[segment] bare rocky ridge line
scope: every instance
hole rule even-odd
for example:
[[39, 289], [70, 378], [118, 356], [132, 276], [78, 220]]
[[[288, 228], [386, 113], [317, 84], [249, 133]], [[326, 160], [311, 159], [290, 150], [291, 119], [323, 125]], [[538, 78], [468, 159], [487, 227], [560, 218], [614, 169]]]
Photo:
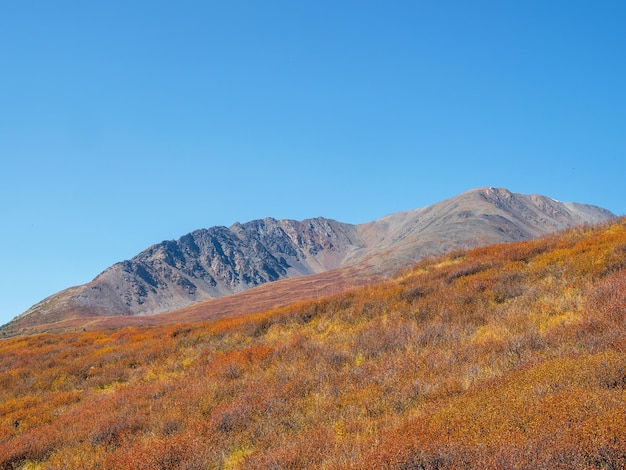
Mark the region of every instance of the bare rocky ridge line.
[[470, 191], [428, 207], [389, 215], [369, 223], [353, 225], [323, 218], [299, 221], [268, 218], [230, 226], [196, 230], [174, 241], [164, 241], [148, 248], [129, 260], [117, 263], [101, 273], [90, 283], [65, 290], [42, 301], [15, 319], [7, 326], [18, 327], [20, 323], [49, 323], [75, 317], [123, 315], [151, 315], [175, 310], [204, 300], [240, 292], [272, 281], [323, 272], [342, 267], [359, 265], [361, 269], [384, 273], [406, 266], [426, 256], [493, 243], [526, 240], [547, 233], [586, 223], [598, 223], [614, 217], [612, 213], [596, 206], [560, 202], [545, 196], [516, 194], [502, 188], [483, 188]]

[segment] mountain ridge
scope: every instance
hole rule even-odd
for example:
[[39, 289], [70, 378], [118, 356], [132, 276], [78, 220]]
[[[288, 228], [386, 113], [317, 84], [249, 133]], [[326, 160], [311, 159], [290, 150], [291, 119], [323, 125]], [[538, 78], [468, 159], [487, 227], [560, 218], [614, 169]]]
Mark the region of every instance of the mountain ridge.
[[576, 203], [564, 203], [545, 196], [518, 194], [503, 188], [488, 187], [471, 190], [427, 207], [391, 214], [364, 224], [349, 224], [321, 217], [302, 220], [264, 218], [243, 223], [195, 230], [175, 240], [166, 240], [149, 247], [130, 259], [116, 263], [99, 274], [89, 283], [64, 290], [47, 298], [35, 305], [8, 324], [16, 327], [27, 318], [29, 323], [48, 323], [75, 317], [152, 315], [173, 311], [202, 301], [236, 293], [277, 280], [309, 275], [356, 265], [364, 276], [388, 273], [407, 266], [427, 256], [494, 243], [525, 240], [547, 233], [584, 223], [596, 223], [612, 218], [614, 214], [599, 207]]

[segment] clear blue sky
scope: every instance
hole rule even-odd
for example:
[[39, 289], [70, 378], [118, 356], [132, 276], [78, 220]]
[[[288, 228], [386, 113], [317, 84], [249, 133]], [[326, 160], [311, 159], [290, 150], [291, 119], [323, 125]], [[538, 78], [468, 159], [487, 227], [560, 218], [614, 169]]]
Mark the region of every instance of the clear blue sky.
[[0, 17], [0, 212], [0, 323], [4, 323], [43, 298], [69, 286], [88, 282], [105, 268], [163, 240], [177, 238], [194, 229], [266, 217], [301, 219], [322, 216], [353, 223], [365, 222], [396, 211], [422, 207], [478, 186], [501, 186], [520, 193], [540, 193], [561, 200], [597, 204], [620, 214], [626, 213], [624, 178], [626, 171], [626, 7], [625, 1], [328, 1], [324, 0], [220, 1], [23, 1], [3, 1]]

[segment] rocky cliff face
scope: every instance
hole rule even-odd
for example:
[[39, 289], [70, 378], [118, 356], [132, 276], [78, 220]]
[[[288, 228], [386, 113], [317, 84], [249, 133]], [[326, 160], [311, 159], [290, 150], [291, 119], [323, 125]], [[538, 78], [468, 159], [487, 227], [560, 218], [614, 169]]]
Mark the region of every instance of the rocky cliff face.
[[366, 269], [385, 272], [404, 266], [430, 255], [492, 243], [523, 240], [583, 223], [597, 223], [615, 216], [610, 212], [594, 206], [559, 202], [544, 196], [515, 194], [500, 188], [483, 188], [470, 191], [429, 207], [390, 215], [367, 224], [353, 225], [322, 218], [301, 221], [266, 219], [224, 227], [197, 230], [174, 241], [165, 241], [150, 247], [133, 258], [113, 265], [87, 284], [63, 291], [37, 304], [12, 322], [50, 322], [73, 316], [116, 315], [149, 315], [170, 311], [202, 300], [239, 292], [258, 285], [285, 278], [305, 275], [357, 264]]
[[80, 307], [107, 310], [112, 314], [151, 314], [165, 312], [200, 300], [235, 293], [265, 283], [288, 277], [310, 274], [338, 267], [358, 236], [354, 226], [320, 218], [301, 222], [267, 218], [243, 224], [237, 223], [230, 227], [216, 227], [194, 231], [175, 241], [165, 241], [151, 247], [129, 260], [114, 265], [100, 274], [76, 300]]

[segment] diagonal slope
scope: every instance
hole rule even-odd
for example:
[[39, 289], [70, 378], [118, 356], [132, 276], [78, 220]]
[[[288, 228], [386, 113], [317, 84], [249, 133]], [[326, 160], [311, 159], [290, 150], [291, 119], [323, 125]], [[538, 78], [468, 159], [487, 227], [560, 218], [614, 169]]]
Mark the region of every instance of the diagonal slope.
[[[608, 223], [576, 228], [528, 242], [500, 244], [429, 258], [387, 280], [320, 299], [243, 317], [174, 325], [4, 339], [0, 343], [0, 468], [202, 468], [499, 468], [625, 468], [626, 452], [626, 218]], [[218, 301], [326, 274], [330, 272], [268, 284]]]

